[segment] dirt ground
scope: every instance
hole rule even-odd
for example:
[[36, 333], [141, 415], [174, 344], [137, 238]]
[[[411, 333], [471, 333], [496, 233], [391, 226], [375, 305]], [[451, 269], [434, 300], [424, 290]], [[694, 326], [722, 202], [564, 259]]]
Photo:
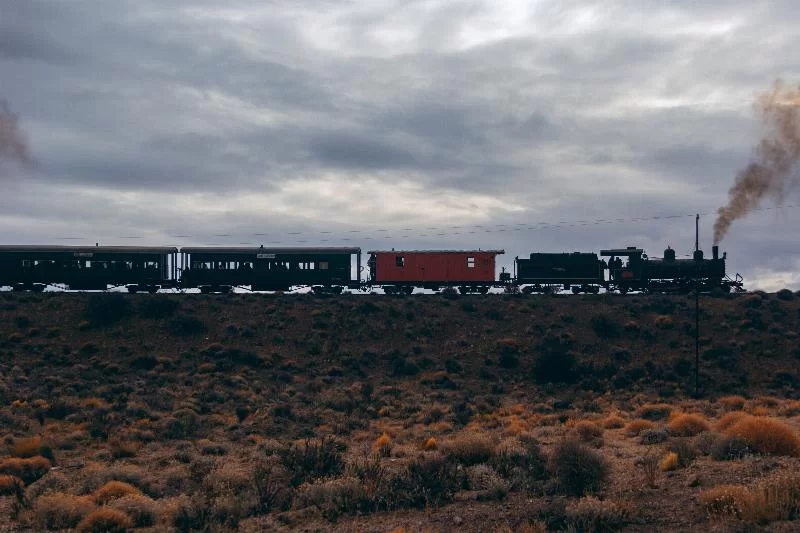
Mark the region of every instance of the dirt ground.
[[681, 296], [454, 296], [174, 295], [0, 294], [0, 531], [78, 530], [83, 531], [455, 531], [795, 531], [800, 529], [800, 295], [786, 292], [701, 299], [699, 394], [695, 394], [694, 299]]

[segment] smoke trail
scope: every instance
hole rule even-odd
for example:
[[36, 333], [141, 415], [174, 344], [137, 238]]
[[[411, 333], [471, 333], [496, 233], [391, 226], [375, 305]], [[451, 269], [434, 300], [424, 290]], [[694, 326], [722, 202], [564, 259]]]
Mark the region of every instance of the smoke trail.
[[745, 216], [760, 204], [765, 197], [772, 197], [779, 205], [790, 190], [800, 184], [800, 178], [797, 165], [800, 160], [800, 87], [785, 87], [781, 81], [777, 80], [770, 91], [759, 96], [755, 105], [765, 127], [765, 135], [756, 148], [753, 160], [741, 171], [737, 174], [734, 185], [730, 188], [728, 204], [718, 210], [718, 216], [714, 226], [714, 241], [717, 245], [724, 237], [734, 221]]
[[26, 164], [31, 162], [31, 159], [27, 143], [24, 135], [18, 126], [18, 115], [14, 114], [5, 100], [0, 99], [0, 163], [4, 159], [14, 160], [20, 163]]

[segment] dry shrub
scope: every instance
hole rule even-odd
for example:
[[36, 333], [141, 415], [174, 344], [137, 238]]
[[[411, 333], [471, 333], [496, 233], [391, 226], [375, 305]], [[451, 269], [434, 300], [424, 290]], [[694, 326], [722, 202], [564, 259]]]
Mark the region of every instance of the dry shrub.
[[748, 413], [741, 411], [733, 411], [724, 415], [716, 424], [715, 429], [720, 432], [725, 431], [732, 426], [748, 415]]
[[369, 505], [358, 479], [350, 477], [342, 477], [333, 479], [323, 480], [313, 483], [305, 483], [298, 488], [296, 503], [301, 508], [314, 507], [318, 509], [325, 518], [334, 522], [340, 515], [354, 513], [360, 511], [369, 511]]
[[391, 446], [392, 440], [390, 436], [385, 432], [373, 442], [372, 447], [373, 452], [378, 454], [383, 457], [388, 457], [391, 453]]
[[215, 521], [228, 524], [233, 527], [252, 509], [258, 506], [255, 481], [251, 465], [245, 465], [232, 462], [224, 462], [209, 473], [203, 481], [203, 488], [210, 503], [209, 510]]
[[626, 434], [630, 436], [638, 436], [642, 432], [646, 430], [655, 429], [656, 425], [652, 422], [642, 419], [636, 419], [627, 424], [625, 428]]
[[14, 476], [20, 479], [27, 485], [37, 480], [47, 474], [51, 467], [51, 462], [47, 459], [40, 456], [24, 458], [11, 457], [0, 461], [0, 474], [4, 474]]
[[661, 471], [665, 472], [677, 469], [679, 463], [678, 458], [678, 454], [674, 452], [670, 452], [663, 457], [659, 463], [659, 467]]
[[132, 519], [134, 527], [149, 527], [154, 526], [158, 518], [158, 508], [156, 502], [149, 497], [139, 494], [130, 494], [109, 502], [109, 508], [115, 509], [124, 513]]
[[602, 420], [602, 427], [606, 429], [619, 429], [625, 427], [626, 423], [625, 419], [618, 415], [613, 414]]
[[622, 528], [626, 523], [630, 515], [629, 507], [621, 503], [610, 500], [600, 500], [592, 496], [586, 496], [566, 505], [565, 514], [567, 518], [578, 531], [590, 532], [611, 531]]
[[796, 518], [800, 512], [800, 475], [793, 473], [787, 474], [783, 473], [774, 478], [766, 481], [750, 491], [750, 498], [744, 512], [743, 519], [760, 523], [764, 523], [781, 520], [791, 520]]
[[581, 441], [590, 442], [602, 436], [603, 432], [602, 428], [594, 422], [586, 420], [583, 420], [576, 423], [572, 431]]
[[637, 411], [637, 416], [644, 419], [654, 421], [667, 419], [672, 411], [672, 406], [668, 404], [652, 404], [648, 403], [640, 407]]
[[437, 450], [438, 447], [436, 438], [434, 437], [429, 437], [423, 444], [423, 450], [428, 451], [432, 451]]
[[717, 403], [727, 410], [731, 411], [736, 410], [740, 410], [744, 408], [746, 401], [744, 397], [737, 395], [729, 395], [721, 397], [717, 400]]
[[660, 474], [659, 461], [658, 457], [649, 451], [644, 456], [638, 457], [635, 461], [635, 465], [642, 470], [647, 486], [655, 487]]
[[57, 530], [76, 527], [81, 520], [96, 508], [90, 496], [76, 496], [64, 493], [49, 493], [38, 498], [33, 504], [33, 520], [36, 525], [44, 529]]
[[561, 490], [569, 495], [580, 496], [597, 491], [607, 480], [609, 473], [609, 467], [604, 458], [595, 451], [580, 442], [571, 440], [565, 440], [556, 445], [550, 457], [549, 469], [557, 480]]
[[700, 492], [699, 497], [700, 503], [709, 515], [716, 518], [740, 518], [744, 507], [749, 499], [749, 494], [745, 486], [739, 485], [724, 484], [715, 486]]
[[103, 508], [90, 512], [78, 525], [76, 530], [80, 533], [123, 533], [133, 526], [133, 520], [128, 515], [121, 511], [110, 508]]
[[8, 475], [0, 475], [0, 495], [8, 495], [17, 494], [21, 492], [24, 485], [21, 479], [14, 476]]
[[135, 457], [141, 446], [138, 442], [130, 441], [113, 441], [109, 443], [109, 448], [112, 458], [117, 459]]
[[477, 498], [480, 500], [501, 500], [506, 496], [510, 489], [508, 482], [501, 477], [492, 467], [486, 464], [480, 464], [467, 468], [467, 475], [470, 489], [474, 491], [479, 491]]
[[130, 495], [141, 495], [141, 491], [139, 489], [128, 483], [117, 481], [109, 481], [93, 493], [92, 497], [95, 503], [102, 505], [106, 504], [113, 500], [121, 498]]
[[752, 406], [748, 412], [753, 416], [765, 417], [770, 415], [770, 409], [765, 406]]
[[726, 431], [727, 436], [742, 438], [755, 453], [777, 455], [797, 456], [800, 451], [800, 440], [790, 427], [780, 421], [771, 418], [748, 416], [740, 420]]
[[667, 426], [671, 434], [685, 437], [694, 436], [704, 431], [708, 431], [710, 427], [708, 423], [702, 416], [695, 414], [682, 414], [674, 417], [670, 420]]
[[660, 315], [656, 317], [654, 322], [655, 326], [661, 329], [671, 329], [674, 325], [674, 321], [672, 317], [668, 315]]
[[35, 436], [33, 437], [16, 440], [15, 439], [12, 451], [13, 456], [21, 458], [29, 458], [39, 456], [46, 457], [53, 465], [55, 462], [54, 455], [51, 447], [43, 441], [40, 436]]
[[489, 461], [493, 454], [495, 445], [493, 440], [489, 434], [477, 431], [464, 431], [442, 443], [441, 448], [444, 455], [466, 466], [469, 466]]

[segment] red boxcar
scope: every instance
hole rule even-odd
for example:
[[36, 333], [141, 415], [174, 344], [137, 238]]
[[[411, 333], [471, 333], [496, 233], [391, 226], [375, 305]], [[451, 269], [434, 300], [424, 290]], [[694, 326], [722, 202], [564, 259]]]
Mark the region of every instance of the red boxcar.
[[371, 251], [368, 265], [371, 270], [370, 281], [377, 284], [411, 287], [421, 287], [437, 289], [442, 286], [480, 287], [486, 289], [495, 283], [495, 264], [496, 255], [503, 254], [504, 250], [393, 250], [391, 251]]

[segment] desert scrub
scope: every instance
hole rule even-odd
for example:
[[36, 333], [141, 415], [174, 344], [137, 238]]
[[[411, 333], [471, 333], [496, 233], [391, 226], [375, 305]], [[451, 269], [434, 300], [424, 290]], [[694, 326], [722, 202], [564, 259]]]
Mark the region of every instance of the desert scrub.
[[548, 478], [547, 461], [535, 439], [525, 434], [517, 438], [508, 439], [499, 445], [495, 454], [490, 463], [493, 467], [509, 484], [511, 490], [520, 490], [530, 493], [540, 492], [544, 481]]
[[727, 413], [716, 423], [715, 427], [716, 431], [720, 431], [721, 432], [725, 431], [743, 418], [750, 415], [743, 411], [732, 411]]
[[55, 462], [55, 457], [51, 446], [44, 442], [40, 436], [35, 436], [29, 438], [19, 439], [15, 439], [12, 450], [12, 456], [22, 458], [29, 458], [39, 456], [47, 458], [54, 466]]
[[654, 421], [664, 420], [667, 419], [672, 411], [672, 406], [668, 404], [646, 404], [637, 409], [637, 417], [644, 419]]
[[154, 500], [141, 494], [129, 494], [120, 498], [111, 501], [108, 506], [113, 509], [123, 512], [130, 517], [133, 523], [133, 527], [150, 527], [155, 525], [158, 519], [159, 511], [157, 504]]
[[647, 420], [641, 419], [631, 421], [625, 428], [625, 431], [628, 436], [636, 436], [640, 435], [643, 431], [655, 429], [656, 425], [652, 422]]
[[14, 476], [8, 475], [0, 475], [0, 495], [10, 495], [17, 494], [21, 493], [24, 487], [22, 480]]
[[91, 512], [83, 518], [77, 527], [78, 533], [125, 533], [129, 528], [133, 527], [133, 521], [128, 515], [121, 511], [110, 508], [101, 508]]
[[103, 505], [113, 500], [130, 495], [141, 495], [141, 491], [136, 487], [128, 483], [120, 481], [109, 481], [93, 493], [92, 498], [95, 503], [99, 505]]
[[408, 464], [404, 471], [392, 478], [390, 483], [389, 502], [390, 507], [404, 507], [422, 508], [430, 506], [437, 506], [451, 502], [455, 494], [463, 484], [463, 475], [459, 471], [454, 463], [437, 453], [424, 455]]
[[750, 449], [757, 453], [776, 455], [797, 456], [800, 451], [800, 440], [789, 426], [780, 421], [766, 417], [746, 416], [728, 428], [725, 432], [729, 437], [738, 437], [744, 441]]
[[119, 293], [107, 293], [105, 294], [93, 294], [89, 297], [84, 314], [85, 318], [95, 325], [104, 326], [108, 326], [124, 319], [132, 315], [132, 309], [129, 299]]
[[601, 488], [607, 480], [609, 473], [609, 466], [601, 455], [580, 442], [572, 440], [565, 440], [556, 445], [549, 459], [549, 470], [558, 483], [560, 490], [568, 495], [579, 496], [595, 492]]
[[40, 456], [26, 458], [21, 458], [13, 457], [4, 459], [0, 461], [0, 474], [4, 474], [14, 476], [20, 479], [27, 485], [32, 483], [45, 475], [51, 469], [51, 464], [49, 460]]
[[487, 433], [481, 431], [465, 430], [442, 442], [440, 448], [443, 454], [450, 459], [466, 466], [470, 466], [486, 462], [490, 460], [494, 451], [494, 442], [491, 436]]
[[64, 493], [55, 492], [41, 496], [34, 502], [32, 512], [32, 520], [39, 528], [51, 530], [58, 530], [76, 527], [82, 519], [96, 508], [90, 496], [77, 496]]
[[597, 423], [587, 420], [583, 420], [577, 422], [572, 429], [572, 434], [580, 440], [584, 442], [590, 442], [603, 436], [603, 430]]
[[565, 515], [569, 522], [577, 531], [590, 532], [612, 531], [622, 528], [628, 521], [630, 514], [629, 507], [621, 503], [611, 500], [600, 500], [592, 496], [586, 496], [575, 501], [568, 503], [565, 510]]
[[745, 486], [738, 485], [725, 484], [715, 486], [701, 492], [698, 497], [701, 505], [711, 517], [724, 518], [740, 518], [744, 507], [749, 499], [749, 494]]
[[625, 419], [620, 416], [616, 414], [612, 414], [607, 417], [601, 421], [601, 424], [604, 429], [620, 429], [625, 427], [626, 423]]
[[743, 396], [735, 395], [730, 395], [721, 397], [716, 402], [724, 408], [724, 409], [729, 411], [742, 410], [746, 404], [746, 400]]
[[697, 414], [678, 414], [670, 419], [667, 427], [671, 435], [686, 437], [694, 436], [710, 429], [708, 422], [701, 416]]
[[293, 444], [290, 448], [280, 451], [281, 464], [290, 472], [289, 484], [294, 487], [310, 479], [332, 477], [341, 473], [344, 467], [343, 454], [346, 449], [345, 445], [329, 437], [324, 437], [318, 440], [308, 439], [303, 442]]
[[469, 488], [474, 491], [478, 491], [477, 499], [481, 501], [496, 500], [500, 500], [506, 497], [510, 488], [508, 483], [490, 466], [486, 464], [479, 464], [474, 466], [467, 468], [467, 476]]

